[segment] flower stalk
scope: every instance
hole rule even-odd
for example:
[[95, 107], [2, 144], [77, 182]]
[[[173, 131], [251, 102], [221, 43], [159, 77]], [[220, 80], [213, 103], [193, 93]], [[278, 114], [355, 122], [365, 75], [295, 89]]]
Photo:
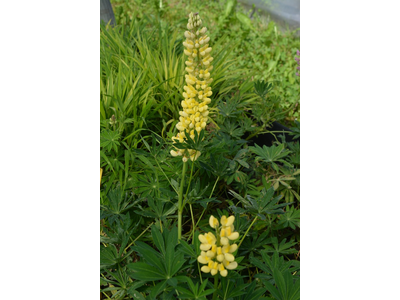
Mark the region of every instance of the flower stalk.
[[[210, 54], [212, 48], [208, 46], [210, 38], [206, 35], [207, 28], [202, 26], [202, 20], [198, 14], [190, 13], [187, 28], [189, 30], [184, 33], [186, 39], [183, 43], [184, 47], [184, 54], [187, 55], [185, 80], [186, 84], [183, 88], [182, 95], [184, 99], [181, 102], [182, 109], [179, 113], [179, 122], [175, 125], [179, 132], [172, 139], [174, 144], [178, 142], [183, 144], [186, 138], [190, 137], [192, 139], [196, 138], [195, 131], [199, 134], [207, 126], [209, 112], [208, 106], [211, 102], [210, 96], [212, 95], [210, 84], [213, 80], [210, 76], [210, 71], [214, 68], [211, 64], [213, 59]], [[185, 180], [188, 159], [195, 162], [202, 153], [194, 149], [179, 149], [175, 147], [169, 152], [173, 157], [182, 156], [183, 165], [181, 185], [178, 194], [178, 238], [180, 241], [182, 234], [182, 214], [184, 206], [184, 199], [183, 191]], [[192, 165], [191, 175], [192, 177], [193, 167]], [[188, 182], [190, 186], [191, 176]]]
[[178, 240], [182, 239], [181, 238], [182, 228], [182, 221], [183, 203], [183, 191], [185, 179], [185, 175], [187, 167], [187, 162], [185, 162], [183, 163], [182, 174], [182, 178], [179, 192], [178, 197]]
[[[210, 84], [213, 80], [210, 76], [210, 71], [214, 68], [211, 64], [213, 59], [210, 54], [212, 48], [208, 46], [210, 38], [206, 35], [207, 27], [201, 27], [202, 21], [199, 15], [190, 13], [187, 26], [188, 30], [184, 34], [186, 38], [183, 44], [185, 48], [183, 53], [187, 56], [185, 82], [184, 91], [181, 95], [185, 98], [181, 102], [182, 109], [179, 113], [180, 117], [176, 127], [179, 131], [176, 136], [172, 138], [174, 142], [178, 142], [183, 143], [185, 138], [189, 135], [191, 139], [195, 139], [195, 130], [199, 134], [207, 126], [209, 112], [208, 106], [211, 102], [210, 96], [212, 95]], [[193, 161], [197, 160], [202, 153], [193, 149], [175, 149], [170, 151], [172, 156], [181, 156], [184, 163], [189, 158]]]

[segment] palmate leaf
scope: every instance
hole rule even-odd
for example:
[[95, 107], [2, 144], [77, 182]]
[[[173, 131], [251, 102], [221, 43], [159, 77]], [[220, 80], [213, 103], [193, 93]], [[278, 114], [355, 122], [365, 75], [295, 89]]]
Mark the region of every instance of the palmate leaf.
[[291, 247], [297, 244], [295, 241], [289, 241], [287, 244], [286, 241], [287, 239], [285, 238], [279, 243], [277, 238], [276, 237], [272, 237], [271, 240], [272, 246], [266, 245], [262, 246], [266, 249], [267, 253], [271, 253], [276, 252], [282, 254], [291, 254], [296, 253], [299, 251]]
[[272, 83], [270, 83], [258, 80], [260, 81], [254, 81], [254, 89], [256, 94], [262, 98], [263, 98], [271, 91], [273, 87]]
[[108, 205], [101, 205], [102, 210], [104, 211], [103, 215], [106, 216], [117, 215], [121, 215], [131, 208], [143, 199], [139, 198], [135, 200], [132, 194], [130, 195], [127, 193], [123, 193], [119, 185], [116, 189], [111, 190], [107, 193]]
[[236, 117], [241, 113], [241, 109], [239, 109], [240, 102], [240, 98], [237, 94], [232, 98], [228, 98], [225, 102], [221, 101], [218, 105], [218, 109], [221, 115], [226, 118], [232, 117]]
[[246, 294], [241, 296], [239, 299], [242, 300], [260, 300], [262, 295], [266, 292], [267, 289], [266, 288], [262, 288], [256, 289], [256, 287], [257, 281], [255, 280], [247, 287], [246, 292]]
[[271, 228], [266, 227], [268, 228], [260, 235], [250, 235], [249, 238], [245, 239], [242, 244], [241, 249], [241, 254], [243, 255], [248, 253], [249, 252], [258, 252], [258, 248], [259, 250], [265, 243], [268, 239], [268, 235], [269, 236], [271, 232]]
[[159, 247], [160, 252], [156, 251], [155, 249], [143, 242], [137, 241], [135, 246], [132, 248], [143, 258], [144, 262], [132, 263], [127, 265], [128, 269], [132, 270], [131, 277], [135, 279], [144, 281], [167, 280], [169, 285], [177, 285], [177, 280], [173, 278], [180, 270], [185, 263], [184, 254], [176, 249], [178, 244], [177, 233], [177, 229], [176, 227], [169, 231], [166, 228], [161, 236], [161, 234], [155, 226], [152, 227], [152, 235], [155, 239], [155, 244], [158, 249]]
[[134, 288], [131, 288], [127, 290], [128, 294], [133, 298], [131, 299], [140, 300], [145, 300], [145, 297]]
[[[250, 284], [245, 284], [244, 285], [243, 280], [235, 280], [235, 281], [234, 285], [229, 279], [227, 280], [221, 280], [221, 287], [218, 291], [219, 296], [223, 299], [233, 299], [234, 297], [238, 297], [242, 295], [246, 294], [246, 289], [249, 285]], [[229, 273], [229, 277], [236, 276], [233, 274], [238, 274], [235, 272], [230, 271]], [[241, 278], [240, 274], [237, 279]]]
[[283, 273], [277, 269], [274, 269], [273, 273], [275, 282], [278, 288], [278, 292], [281, 300], [299, 300], [300, 298], [300, 278], [294, 279], [292, 274], [287, 270]]
[[151, 232], [154, 244], [164, 257], [165, 253], [165, 245], [163, 237], [159, 230], [155, 227], [157, 226], [152, 226]]
[[190, 256], [192, 258], [197, 258], [195, 251], [193, 249], [194, 246], [187, 243], [186, 241], [182, 240], [179, 242], [182, 247], [178, 250], [185, 254]]
[[148, 208], [144, 208], [140, 205], [138, 206], [141, 210], [136, 211], [137, 214], [147, 217], [154, 218], [163, 219], [169, 215], [173, 214], [177, 209], [177, 204], [175, 203], [169, 203], [168, 199], [158, 198], [155, 199], [149, 195], [147, 198], [149, 207]]
[[101, 247], [100, 250], [100, 269], [109, 268], [110, 268], [117, 264], [121, 260], [118, 254], [118, 252], [116, 248], [113, 244], [111, 244], [107, 247]]
[[[261, 250], [262, 262], [259, 258], [253, 257], [249, 258], [250, 262], [256, 266], [265, 273], [256, 274], [255, 277], [258, 278], [265, 278], [270, 279], [273, 275], [273, 270], [277, 269], [282, 272], [289, 270], [290, 272], [294, 272], [299, 270], [299, 266], [298, 261], [285, 261], [283, 256], [281, 256], [275, 251], [271, 258], [266, 250]], [[270, 276], [264, 276], [268, 274]], [[274, 283], [274, 281], [271, 282]]]
[[256, 199], [249, 195], [248, 194], [245, 200], [242, 196], [231, 190], [228, 192], [232, 195], [237, 199], [240, 200], [248, 212], [259, 217], [263, 220], [266, 220], [265, 214], [283, 214], [285, 213], [282, 208], [290, 204], [291, 203], [276, 204], [281, 198], [282, 196], [280, 195], [274, 198], [273, 197], [274, 191], [275, 193], [273, 186], [267, 190], [264, 188]]
[[193, 282], [191, 278], [190, 277], [186, 277], [185, 279], [187, 283], [186, 287], [190, 287], [190, 291], [187, 289], [180, 286], [176, 287], [179, 292], [180, 292], [179, 297], [181, 299], [198, 299], [207, 300], [206, 296], [214, 292], [214, 289], [210, 289], [206, 290], [203, 289], [207, 286], [208, 280], [209, 279], [205, 279], [199, 288], [199, 283], [198, 281], [195, 285]]
[[222, 154], [220, 154], [210, 153], [209, 163], [204, 162], [200, 161], [200, 165], [207, 173], [208, 174], [213, 174], [218, 177], [223, 178], [228, 172], [229, 160], [225, 158]]
[[145, 281], [154, 281], [158, 280], [167, 279], [166, 278], [165, 274], [164, 274], [147, 263], [141, 262], [135, 262], [137, 263], [132, 263], [127, 265], [128, 269], [132, 270], [133, 271], [130, 276], [135, 279]]
[[287, 149], [284, 149], [284, 144], [281, 144], [277, 146], [273, 145], [269, 147], [263, 145], [263, 148], [262, 148], [256, 144], [253, 148], [253, 146], [249, 147], [250, 151], [251, 151], [257, 155], [258, 155], [255, 160], [256, 161], [262, 160], [263, 161], [267, 163], [269, 163], [280, 162], [284, 164], [289, 164], [285, 161], [281, 159], [287, 156], [287, 155], [291, 153], [291, 151]]
[[293, 229], [297, 228], [295, 227], [300, 227], [300, 209], [295, 209], [294, 206], [293, 206], [286, 210], [286, 213], [281, 216], [279, 221], [278, 224], [278, 229], [286, 228], [289, 227]]
[[118, 146], [120, 146], [119, 139], [120, 139], [120, 135], [117, 132], [109, 130], [103, 130], [100, 134], [100, 147], [104, 148], [108, 151], [111, 151], [112, 147], [115, 151], [116, 152], [118, 152]]
[[162, 263], [162, 255], [150, 246], [143, 242], [139, 241], [137, 241], [135, 246], [133, 248], [134, 251], [138, 252], [140, 256], [142, 256], [147, 263], [155, 268], [162, 273], [165, 273], [165, 268], [163, 264]]
[[[285, 261], [284, 258], [275, 252], [271, 258], [264, 249], [261, 253], [264, 262], [255, 257], [249, 257], [250, 262], [263, 271], [264, 273], [257, 274], [253, 277], [261, 279], [265, 286], [274, 298], [278, 300], [299, 300], [299, 289], [300, 287], [299, 276], [295, 275], [291, 273], [298, 270], [299, 266], [297, 261]], [[293, 265], [297, 266], [294, 268], [289, 268]]]
[[234, 138], [238, 139], [243, 136], [244, 132], [244, 129], [240, 127], [239, 123], [238, 123], [234, 121], [231, 122], [230, 119], [226, 119], [224, 123], [221, 125], [220, 126], [220, 130], [228, 134]]

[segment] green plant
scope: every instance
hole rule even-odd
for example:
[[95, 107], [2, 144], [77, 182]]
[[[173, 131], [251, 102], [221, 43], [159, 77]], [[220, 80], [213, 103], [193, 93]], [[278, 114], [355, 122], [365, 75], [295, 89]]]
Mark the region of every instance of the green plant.
[[[273, 80], [248, 77], [249, 72], [241, 67], [243, 56], [241, 43], [260, 29], [257, 23], [246, 16], [235, 1], [205, 3], [192, 0], [189, 8], [209, 9], [203, 20], [213, 29], [208, 32], [212, 45], [213, 69], [192, 67], [201, 60], [193, 56], [193, 49], [207, 50], [210, 46], [195, 47], [181, 35], [186, 24], [182, 3], [167, 1], [136, 1], [115, 1], [114, 5], [134, 9], [140, 5], [148, 9], [149, 14], [131, 12], [132, 19], [111, 28], [101, 27], [101, 95], [100, 146], [101, 162], [100, 251], [100, 283], [103, 299], [210, 299], [212, 294], [213, 299], [253, 300], [262, 299], [299, 299], [300, 159], [300, 147], [297, 141], [286, 142], [283, 136], [271, 146], [249, 145], [253, 137], [269, 131], [267, 125], [276, 120], [282, 120], [290, 110], [279, 103], [285, 101], [279, 91], [279, 84]], [[202, 107], [201, 113], [206, 113], [207, 120], [200, 120], [194, 111], [187, 110]], [[204, 76], [214, 79], [203, 88], [196, 81], [203, 81]], [[215, 231], [215, 245], [203, 234]], [[292, 126], [293, 134], [299, 137], [299, 121]], [[229, 2], [229, 14], [218, 20]], [[185, 50], [191, 54], [192, 60], [185, 59]], [[205, 50], [201, 58], [211, 61]], [[191, 19], [197, 26], [198, 18], [193, 14]], [[204, 97], [212, 100], [200, 106]], [[270, 132], [278, 138], [281, 132]], [[173, 3], [178, 9], [169, 9]], [[279, 31], [274, 36], [279, 38]]]

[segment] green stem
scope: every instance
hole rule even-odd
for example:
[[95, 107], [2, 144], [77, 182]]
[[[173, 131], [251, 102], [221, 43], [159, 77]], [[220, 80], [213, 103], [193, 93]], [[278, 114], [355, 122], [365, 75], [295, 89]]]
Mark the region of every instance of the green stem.
[[194, 167], [194, 162], [192, 162], [192, 165], [190, 174], [189, 181], [186, 192], [185, 197], [187, 200], [187, 197], [189, 190], [192, 178], [193, 171]]
[[219, 274], [216, 274], [214, 278], [214, 288], [215, 290], [213, 294], [213, 298], [212, 298], [213, 300], [217, 299], [217, 295], [218, 285]]
[[124, 250], [124, 253], [126, 253], [127, 249], [132, 245], [146, 232], [154, 223], [153, 221], [137, 238], [136, 236], [136, 239], [131, 242]]
[[217, 183], [219, 181], [220, 177], [218, 176], [216, 181], [214, 185], [210, 195], [209, 198], [210, 199], [213, 193]]
[[181, 183], [179, 192], [178, 197], [178, 240], [182, 239], [181, 238], [182, 228], [182, 220], [183, 202], [183, 191], [185, 179], [185, 175], [187, 167], [187, 162], [183, 162], [182, 175]]
[[173, 186], [169, 178], [165, 173], [159, 164], [157, 159], [155, 155], [154, 158], [155, 156], [155, 160], [159, 168], [162, 172], [163, 174], [166, 178], [170, 185], [175, 191], [178, 195], [178, 192], [174, 186], [174, 184]]
[[[190, 208], [191, 215], [192, 221], [192, 233], [193, 237], [194, 235], [195, 226], [196, 226], [194, 222], [193, 210], [192, 209], [192, 205], [191, 203], [189, 204]], [[192, 244], [194, 244], [194, 239], [192, 239]]]
[[258, 217], [257, 215], [245, 233], [238, 246], [239, 248], [240, 246], [247, 234], [250, 229], [257, 219]]
[[[190, 233], [189, 238], [193, 235], [194, 237], [194, 233], [195, 229], [200, 221], [203, 215], [206, 210], [208, 205], [207, 204], [206, 208], [203, 209], [203, 211], [200, 216], [194, 227], [192, 232]], [[218, 177], [213, 187], [211, 194], [210, 193], [209, 199], [210, 199], [213, 193], [217, 183], [218, 182], [220, 177], [218, 175]], [[194, 243], [193, 239], [192, 241], [192, 245]]]
[[201, 284], [203, 283], [202, 279], [201, 270], [200, 266], [198, 261], [197, 260], [198, 269], [200, 278]]

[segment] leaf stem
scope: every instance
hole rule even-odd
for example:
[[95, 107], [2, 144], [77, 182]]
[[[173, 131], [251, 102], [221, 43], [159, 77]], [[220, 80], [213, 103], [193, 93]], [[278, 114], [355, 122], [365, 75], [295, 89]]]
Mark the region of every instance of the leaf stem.
[[198, 269], [200, 278], [201, 284], [203, 284], [201, 272], [201, 269], [198, 261], [197, 260]]
[[[192, 208], [192, 204], [190, 203], [189, 203], [191, 215], [192, 221], [192, 233], [194, 237], [194, 234], [195, 226], [193, 212]], [[194, 244], [194, 239], [192, 239], [192, 244]]]
[[248, 232], [257, 219], [259, 217], [257, 216], [256, 216], [252, 223], [251, 223], [249, 227], [245, 233], [238, 246], [239, 248], [242, 243]]
[[136, 239], [124, 249], [125, 254], [127, 250], [132, 244], [133, 244], [147, 231], [154, 223], [153, 221], [137, 238], [136, 236]]
[[[194, 233], [195, 229], [200, 221], [203, 215], [207, 208], [208, 204], [207, 203], [206, 208], [203, 209], [203, 211], [200, 216], [193, 229], [193, 230], [190, 234], [188, 238], [189, 238], [193, 235], [194, 237]], [[210, 199], [213, 193], [217, 183], [218, 182], [220, 177], [218, 175], [218, 177], [214, 185], [210, 195], [209, 198]], [[192, 241], [192, 245], [194, 243], [193, 239]]]
[[194, 162], [192, 162], [191, 170], [190, 174], [189, 181], [186, 192], [185, 197], [186, 200], [187, 198], [187, 197], [189, 190], [192, 178], [193, 171], [194, 167]]
[[178, 240], [182, 239], [181, 238], [182, 230], [182, 221], [183, 201], [183, 191], [185, 179], [185, 175], [187, 167], [187, 162], [183, 162], [182, 172], [182, 176], [180, 188], [178, 196]]

